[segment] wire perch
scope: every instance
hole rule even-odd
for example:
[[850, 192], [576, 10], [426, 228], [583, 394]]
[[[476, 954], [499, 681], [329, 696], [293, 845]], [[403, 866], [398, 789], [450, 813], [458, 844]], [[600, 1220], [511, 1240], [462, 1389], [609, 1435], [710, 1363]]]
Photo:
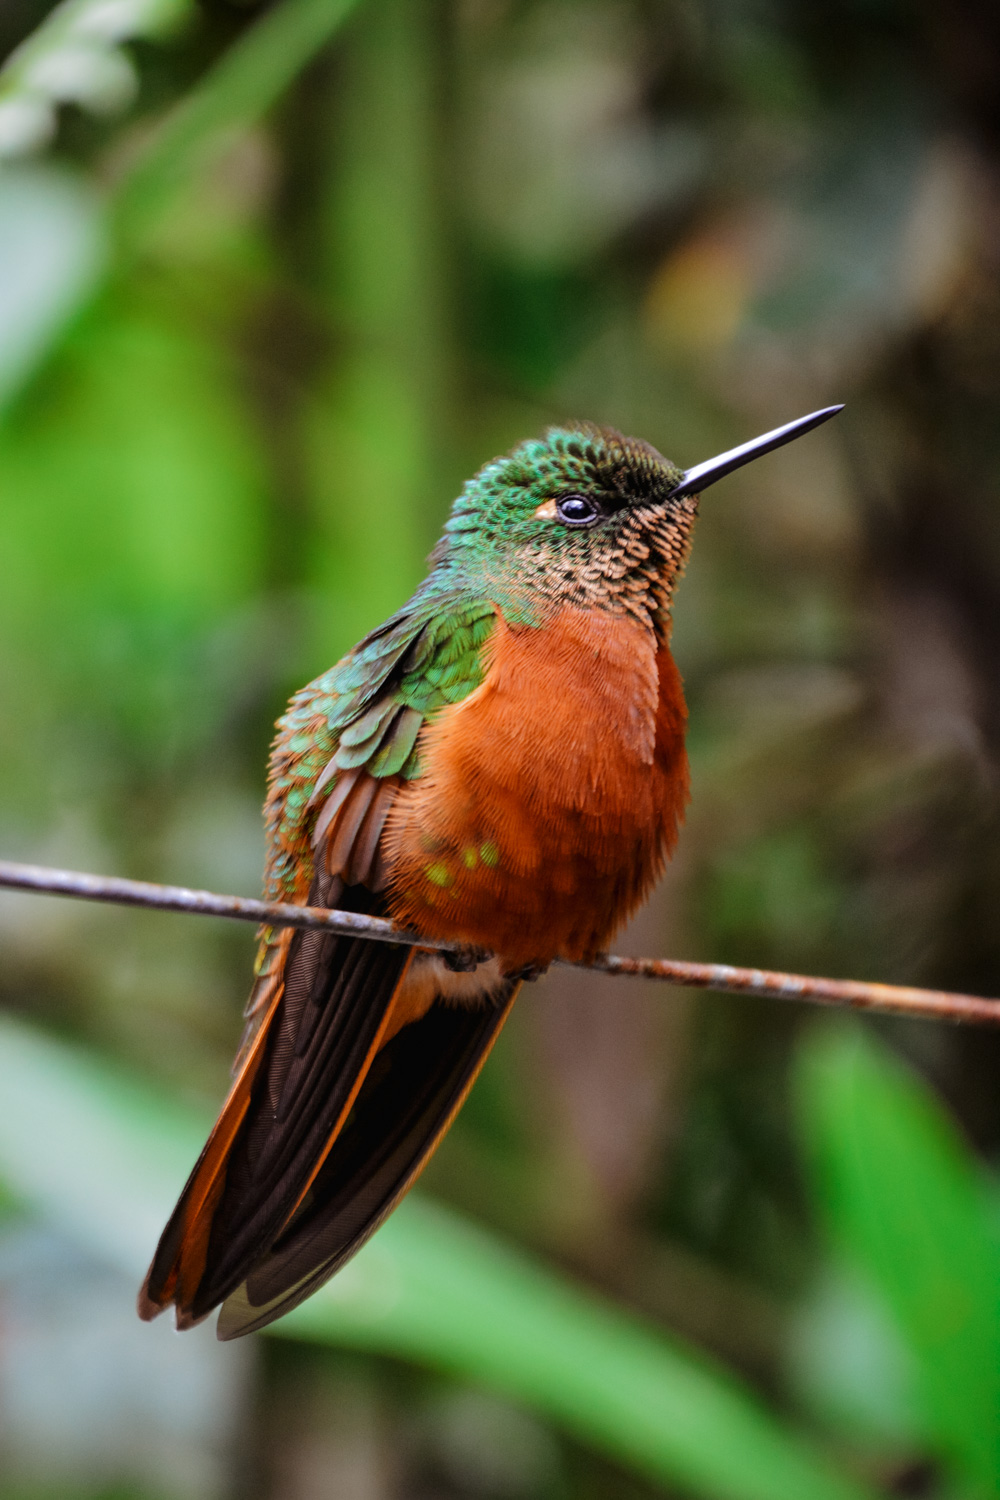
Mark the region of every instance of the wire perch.
[[[566, 965], [616, 975], [636, 976], [728, 993], [762, 995], [820, 1005], [839, 1006], [955, 1023], [1000, 1025], [1000, 1000], [881, 983], [836, 979], [689, 961], [601, 955], [591, 963]], [[0, 888], [277, 926], [328, 931], [429, 949], [450, 950], [457, 945], [423, 937], [380, 918], [346, 912], [276, 903], [198, 890], [0, 860]]]

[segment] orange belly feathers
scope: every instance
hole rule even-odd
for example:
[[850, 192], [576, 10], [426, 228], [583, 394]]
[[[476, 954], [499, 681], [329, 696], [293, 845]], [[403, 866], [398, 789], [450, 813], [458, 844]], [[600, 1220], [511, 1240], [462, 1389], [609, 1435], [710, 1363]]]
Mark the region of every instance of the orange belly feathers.
[[433, 936], [450, 937], [497, 952], [505, 970], [550, 962], [555, 955], [584, 960], [602, 949], [613, 931], [646, 897], [674, 843], [688, 795], [688, 768], [684, 745], [686, 712], [679, 674], [667, 647], [657, 647], [653, 632], [628, 616], [562, 606], [541, 629], [510, 626], [498, 617], [485, 681], [467, 699], [443, 711], [425, 730], [421, 744], [422, 775], [402, 791], [390, 814], [386, 834], [391, 912], [396, 920]]

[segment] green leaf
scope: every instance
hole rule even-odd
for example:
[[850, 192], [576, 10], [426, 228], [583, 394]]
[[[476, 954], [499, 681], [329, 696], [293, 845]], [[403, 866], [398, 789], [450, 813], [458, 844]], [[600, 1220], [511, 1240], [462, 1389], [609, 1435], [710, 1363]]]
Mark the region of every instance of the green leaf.
[[132, 101], [137, 84], [134, 68], [119, 44], [137, 38], [153, 38], [178, 26], [193, 9], [192, 0], [63, 0], [0, 67], [0, 158], [18, 156], [45, 144], [56, 130], [55, 112], [61, 103], [74, 103], [97, 114], [117, 112]]
[[[865, 1487], [837, 1474], [807, 1442], [770, 1415], [739, 1382], [675, 1343], [442, 1209], [412, 1196], [340, 1275], [271, 1331], [279, 1335], [376, 1351], [419, 1361], [485, 1382], [555, 1419], [569, 1430], [658, 1481], [679, 1484], [694, 1494], [739, 1500], [865, 1500]], [[208, 1123], [102, 1064], [7, 1017], [0, 1025], [0, 1180], [83, 1242], [139, 1277]]]
[[835, 1261], [824, 1268], [792, 1320], [786, 1366], [798, 1399], [827, 1427], [847, 1437], [852, 1444], [878, 1452], [913, 1453], [924, 1444], [924, 1428], [915, 1397], [915, 1360], [887, 1309], [884, 1298], [854, 1266]]
[[860, 1267], [878, 1289], [916, 1360], [919, 1398], [929, 1441], [978, 1494], [1000, 1494], [1000, 1247], [994, 1234], [987, 1197], [973, 1157], [936, 1099], [915, 1076], [858, 1027], [817, 1028], [800, 1054], [797, 1083], [798, 1103], [814, 1188], [838, 1251]]
[[[113, 220], [127, 250], [174, 205], [175, 198], [245, 130], [265, 114], [345, 20], [357, 0], [284, 0], [251, 25], [172, 111], [137, 158], [114, 195]], [[0, 398], [18, 388], [102, 279], [109, 236], [105, 205], [68, 175], [15, 174], [5, 167], [0, 183], [0, 283], [11, 295], [0, 294], [0, 332], [4, 333], [5, 303], [17, 304], [17, 326], [0, 351]], [[38, 149], [55, 133], [57, 105], [71, 101], [105, 114], [126, 105], [137, 82], [133, 66], [119, 44], [134, 37], [154, 38], [173, 31], [195, 7], [187, 0], [64, 0], [0, 69], [0, 161]], [[35, 272], [28, 289], [11, 276], [10, 261], [16, 254], [20, 278]], [[39, 246], [25, 245], [25, 234], [47, 232]], [[48, 271], [48, 286], [35, 286]], [[30, 188], [33, 202], [22, 201]]]
[[37, 366], [66, 321], [97, 284], [105, 267], [108, 246], [102, 208], [96, 194], [83, 178], [63, 168], [37, 167], [0, 167], [0, 407], [7, 402]]
[[11, 413], [0, 437], [0, 502], [4, 523], [4, 552], [9, 581], [0, 609], [16, 632], [44, 600], [46, 612], [75, 610], [91, 626], [107, 612], [210, 621], [245, 600], [260, 578], [263, 492], [253, 433], [240, 402], [224, 352], [210, 342], [195, 322], [164, 310], [153, 298], [107, 297], [70, 339], [47, 395]]
[[807, 1500], [811, 1497], [860, 1496], [865, 1488], [835, 1474], [805, 1442], [766, 1413], [740, 1383], [679, 1344], [548, 1271], [426, 1199], [409, 1197], [368, 1248], [329, 1284], [277, 1326], [276, 1331], [406, 1357], [479, 1380], [557, 1420], [565, 1428], [653, 1478], [708, 1496]]

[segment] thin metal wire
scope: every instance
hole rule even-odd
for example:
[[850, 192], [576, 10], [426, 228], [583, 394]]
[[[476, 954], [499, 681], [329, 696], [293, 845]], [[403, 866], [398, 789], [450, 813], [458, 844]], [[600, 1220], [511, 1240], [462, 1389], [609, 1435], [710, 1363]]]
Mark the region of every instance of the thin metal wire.
[[[592, 962], [568, 965], [614, 975], [641, 977], [727, 993], [760, 995], [830, 1006], [846, 1006], [878, 1012], [960, 1023], [1000, 1025], [1000, 1000], [901, 986], [800, 975], [751, 968], [673, 960], [601, 955]], [[446, 941], [427, 938], [377, 917], [238, 897], [203, 891], [0, 860], [0, 888], [263, 924], [331, 932], [448, 952], [459, 946]]]

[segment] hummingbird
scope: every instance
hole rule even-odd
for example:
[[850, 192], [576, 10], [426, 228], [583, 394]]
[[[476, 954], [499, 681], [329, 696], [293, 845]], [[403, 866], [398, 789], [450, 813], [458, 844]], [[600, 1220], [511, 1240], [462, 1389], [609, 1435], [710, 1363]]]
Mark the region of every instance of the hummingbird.
[[590, 423], [557, 426], [486, 464], [463, 489], [429, 561], [430, 573], [405, 606], [290, 701], [272, 746], [265, 813], [267, 899], [390, 917], [398, 925], [456, 945], [454, 953], [315, 931], [263, 928], [232, 1089], [159, 1241], [137, 1308], [147, 1321], [173, 1303], [177, 1328], [193, 1327], [221, 1303], [217, 1336], [227, 1340], [263, 1327], [303, 1301], [353, 1255], [399, 1202], [430, 1158], [468, 1094], [525, 980], [536, 977], [556, 958], [591, 961], [647, 896], [675, 845], [689, 795], [685, 693], [669, 646], [672, 597], [687, 560], [700, 492], [741, 466], [809, 431], [843, 409], [832, 405], [684, 471], [645, 442]]

